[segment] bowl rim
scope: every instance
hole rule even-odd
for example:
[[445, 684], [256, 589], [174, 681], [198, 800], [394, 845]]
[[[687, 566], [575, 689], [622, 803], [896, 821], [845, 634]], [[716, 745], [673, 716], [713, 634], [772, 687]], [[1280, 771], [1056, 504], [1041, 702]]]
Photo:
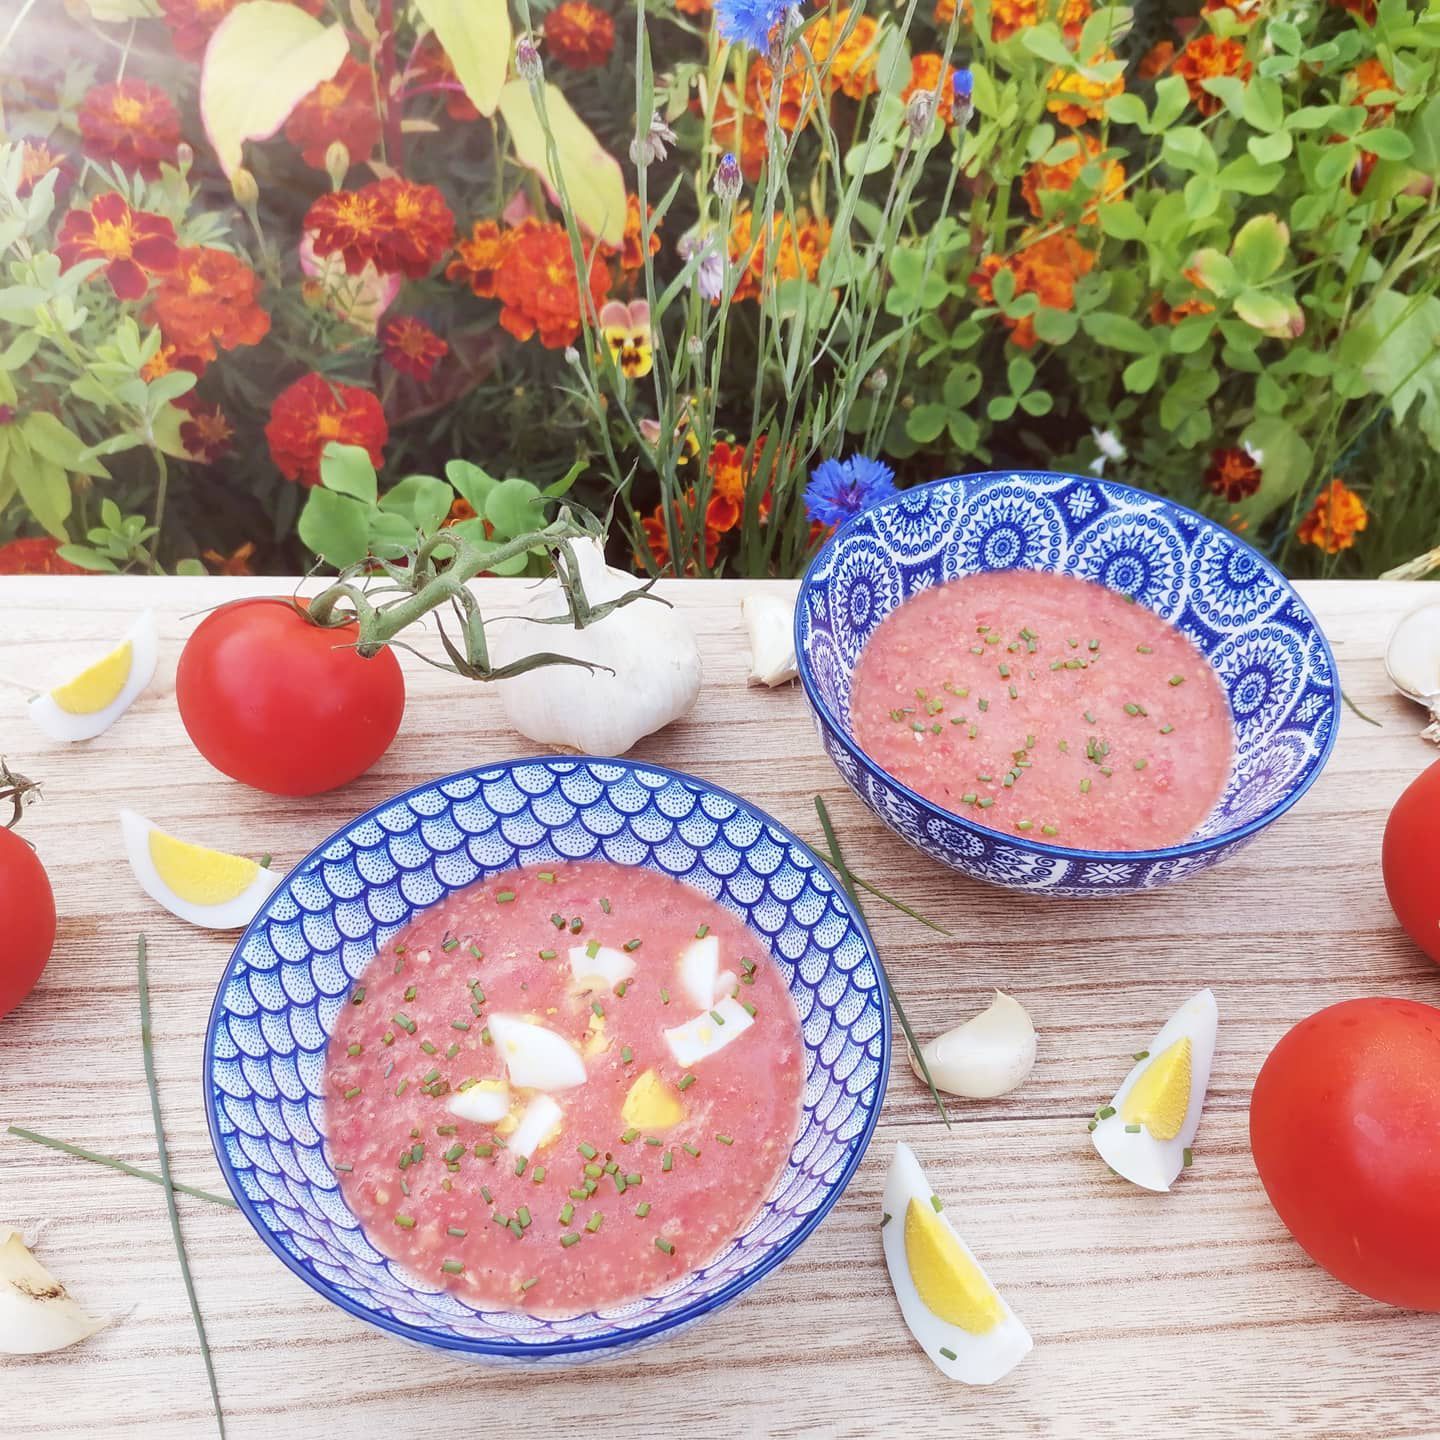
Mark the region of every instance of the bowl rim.
[[[792, 635], [801, 687], [815, 715], [862, 767], [931, 816], [980, 833], [983, 837], [1055, 859], [1088, 863], [1154, 863], [1189, 857], [1245, 840], [1272, 823], [1303, 797], [1325, 768], [1338, 738], [1341, 690], [1337, 664], [1324, 628], [1289, 580], [1265, 555], [1197, 510], [1141, 488], [1099, 476], [1018, 467], [953, 475], [910, 487], [851, 517], [819, 549], [799, 582]], [[1188, 516], [1227, 541], [1248, 551], [1313, 627], [1330, 667], [1329, 707], [1332, 718], [1327, 738], [1308, 773], [1288, 792], [1257, 817], [1223, 833], [1154, 849], [1109, 851], [1059, 845], [995, 829], [934, 803], [888, 772], [860, 748], [817, 690], [803, 639], [804, 599], [814, 587], [817, 570], [875, 511], [896, 507], [915, 491], [966, 482], [992, 483], [1033, 478], [1099, 483]]]
[[289, 878], [314, 865], [331, 845], [347, 837], [351, 831], [399, 803], [464, 778], [536, 764], [615, 765], [662, 775], [732, 801], [781, 834], [826, 877], [858, 932], [875, 972], [881, 1043], [877, 1097], [841, 1171], [815, 1209], [803, 1216], [795, 1231], [714, 1292], [638, 1327], [534, 1344], [509, 1339], [444, 1335], [374, 1311], [349, 1297], [287, 1250], [261, 1218], [235, 1172], [219, 1130], [213, 1074], [216, 1034], [228, 985], [242, 949], [260, 924], [272, 900], [268, 899], [235, 943], [219, 977], [206, 1026], [202, 1076], [207, 1127], [220, 1172], [239, 1209], [268, 1248], [309, 1287], [338, 1308], [392, 1336], [433, 1349], [485, 1358], [534, 1363], [557, 1357], [598, 1358], [628, 1350], [646, 1339], [684, 1328], [728, 1304], [782, 1264], [815, 1231], [844, 1194], [869, 1149], [887, 1095], [892, 1056], [892, 1027], [888, 999], [888, 975], [860, 906], [817, 851], [763, 809], [733, 791], [685, 771], [624, 757], [549, 753], [479, 763], [411, 787], [386, 798], [338, 827], [288, 870], [274, 893], [280, 896]]

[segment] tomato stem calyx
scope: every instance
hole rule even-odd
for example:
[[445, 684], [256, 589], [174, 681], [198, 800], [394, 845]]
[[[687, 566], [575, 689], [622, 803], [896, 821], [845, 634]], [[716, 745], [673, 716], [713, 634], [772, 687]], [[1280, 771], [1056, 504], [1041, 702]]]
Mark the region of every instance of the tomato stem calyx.
[[40, 785], [11, 771], [3, 756], [0, 756], [0, 810], [8, 803], [11, 807], [10, 818], [0, 822], [0, 828], [14, 829], [20, 821], [25, 807], [40, 795]]

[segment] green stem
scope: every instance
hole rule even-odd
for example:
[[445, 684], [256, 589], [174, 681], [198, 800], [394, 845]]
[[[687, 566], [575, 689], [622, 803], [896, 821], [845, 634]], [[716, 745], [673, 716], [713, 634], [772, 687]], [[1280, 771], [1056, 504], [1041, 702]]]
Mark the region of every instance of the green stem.
[[156, 532], [152, 539], [150, 549], [150, 561], [152, 569], [155, 573], [163, 573], [159, 563], [160, 548], [163, 536], [163, 526], [168, 490], [168, 466], [164, 455], [157, 445], [151, 448], [155, 459], [157, 471], [157, 485], [153, 523]]

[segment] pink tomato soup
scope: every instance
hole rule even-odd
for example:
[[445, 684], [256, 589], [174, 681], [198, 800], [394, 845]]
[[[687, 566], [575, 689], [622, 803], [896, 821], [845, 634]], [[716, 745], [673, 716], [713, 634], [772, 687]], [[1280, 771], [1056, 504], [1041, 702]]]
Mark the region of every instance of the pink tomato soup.
[[882, 768], [923, 797], [988, 827], [1062, 846], [1114, 851], [1146, 850], [1189, 839], [1220, 798], [1235, 744], [1227, 700], [1215, 672], [1190, 640], [1152, 611], [1097, 583], [1047, 572], [1010, 570], [968, 576], [919, 593], [886, 617], [873, 634], [856, 667], [850, 692], [853, 738]]
[[[782, 1172], [798, 1129], [804, 1078], [803, 1040], [794, 1004], [763, 943], [731, 913], [690, 887], [646, 869], [588, 862], [511, 870], [457, 893], [421, 915], [374, 959], [337, 1019], [326, 1062], [328, 1144], [343, 1194], [374, 1246], [424, 1280], [448, 1287], [479, 1306], [561, 1315], [609, 1306], [656, 1291], [710, 1260], [752, 1217]], [[492, 1015], [518, 1017], [562, 1036], [583, 1060], [585, 1082], [552, 1094], [562, 1113], [557, 1131], [522, 1165], [505, 1144], [536, 1092], [511, 1083], [511, 1112], [496, 1124], [467, 1123], [448, 1108], [458, 1093], [506, 1078], [507, 1064], [486, 1023]], [[747, 1028], [716, 1053], [679, 1065], [663, 1033], [702, 1013], [680, 979], [679, 957], [698, 935], [715, 937], [726, 996], [754, 1014]], [[610, 988], [577, 982], [568, 957], [571, 947], [607, 946], [634, 961], [634, 975]], [[672, 1123], [636, 1127], [622, 1116], [628, 1094], [641, 1078], [683, 1114]]]

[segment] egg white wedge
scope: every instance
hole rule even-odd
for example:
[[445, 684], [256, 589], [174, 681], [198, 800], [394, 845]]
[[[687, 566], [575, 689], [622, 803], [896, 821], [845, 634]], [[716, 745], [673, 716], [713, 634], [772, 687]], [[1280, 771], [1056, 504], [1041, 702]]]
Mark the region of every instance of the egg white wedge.
[[984, 1273], [977, 1260], [944, 1213], [912, 1149], [904, 1143], [897, 1143], [887, 1178], [882, 1205], [882, 1243], [887, 1267], [903, 1317], [915, 1340], [945, 1376], [970, 1385], [989, 1385], [1007, 1376], [1033, 1348], [1031, 1336]]
[[1213, 994], [1208, 988], [1191, 997], [1164, 1026], [1141, 1055], [1108, 1106], [1098, 1112], [1090, 1135], [1097, 1151], [1112, 1169], [1134, 1184], [1156, 1192], [1167, 1192], [1186, 1164], [1186, 1155], [1198, 1128], [1212, 1068], [1218, 1022], [1218, 1008]]
[[717, 936], [707, 935], [691, 942], [682, 953], [678, 962], [680, 986], [689, 999], [699, 1008], [708, 1009], [716, 999], [719, 968], [719, 942]]
[[550, 1095], [540, 1093], [530, 1101], [521, 1117], [518, 1125], [507, 1141], [507, 1154], [527, 1161], [540, 1149], [558, 1135], [563, 1117], [561, 1107]]
[[679, 1026], [663, 1031], [667, 1045], [678, 1064], [688, 1067], [714, 1055], [738, 1038], [755, 1022], [740, 1002], [731, 997], [721, 1000], [710, 1009]]
[[447, 1103], [448, 1110], [459, 1118], [477, 1124], [497, 1124], [508, 1115], [510, 1108], [510, 1091], [505, 1082], [500, 1080], [484, 1080], [452, 1094]]
[[618, 948], [593, 945], [574, 946], [569, 949], [568, 956], [574, 982], [579, 991], [610, 990], [635, 974], [636, 966], [630, 955]]
[[492, 1014], [486, 1022], [506, 1067], [510, 1082], [517, 1087], [549, 1092], [560, 1091], [584, 1084], [587, 1078], [583, 1059], [569, 1041], [556, 1032], [512, 1015]]
[[34, 698], [28, 706], [30, 718], [48, 737], [64, 742], [78, 742], [98, 737], [114, 723], [149, 684], [155, 672], [159, 644], [152, 610], [143, 611], [118, 646], [69, 680]]
[[284, 877], [248, 858], [214, 850], [174, 838], [137, 813], [122, 809], [120, 819], [130, 865], [140, 885], [147, 895], [179, 918], [199, 927], [218, 930], [238, 929], [247, 926]]

